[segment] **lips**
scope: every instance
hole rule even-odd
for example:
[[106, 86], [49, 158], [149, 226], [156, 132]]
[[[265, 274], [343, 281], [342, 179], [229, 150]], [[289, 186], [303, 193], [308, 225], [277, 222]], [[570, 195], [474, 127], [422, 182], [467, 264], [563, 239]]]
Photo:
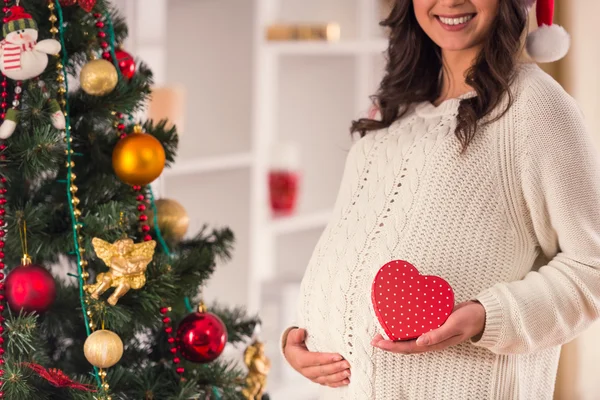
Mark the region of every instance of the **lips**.
[[476, 14], [468, 14], [470, 15], [456, 16], [452, 17], [438, 16], [438, 19], [443, 23], [450, 26], [464, 24], [471, 20], [475, 15]]

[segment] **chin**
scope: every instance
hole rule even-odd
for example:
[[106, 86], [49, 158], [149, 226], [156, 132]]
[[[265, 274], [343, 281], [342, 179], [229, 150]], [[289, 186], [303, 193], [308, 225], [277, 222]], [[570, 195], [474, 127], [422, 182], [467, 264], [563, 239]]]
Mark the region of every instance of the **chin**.
[[463, 41], [445, 41], [443, 42], [438, 44], [441, 49], [445, 51], [462, 51], [467, 50], [475, 46], [471, 42]]

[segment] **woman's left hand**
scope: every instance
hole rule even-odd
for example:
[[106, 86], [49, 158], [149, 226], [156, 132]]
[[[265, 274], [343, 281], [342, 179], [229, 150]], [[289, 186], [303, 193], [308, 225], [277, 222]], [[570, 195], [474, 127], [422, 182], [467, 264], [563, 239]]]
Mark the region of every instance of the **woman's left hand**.
[[439, 328], [424, 334], [416, 340], [393, 342], [395, 341], [386, 340], [379, 334], [375, 336], [371, 343], [373, 346], [389, 352], [404, 354], [410, 354], [441, 350], [445, 349], [481, 335], [485, 326], [485, 319], [486, 315], [484, 307], [479, 302], [469, 301], [457, 305], [445, 323]]

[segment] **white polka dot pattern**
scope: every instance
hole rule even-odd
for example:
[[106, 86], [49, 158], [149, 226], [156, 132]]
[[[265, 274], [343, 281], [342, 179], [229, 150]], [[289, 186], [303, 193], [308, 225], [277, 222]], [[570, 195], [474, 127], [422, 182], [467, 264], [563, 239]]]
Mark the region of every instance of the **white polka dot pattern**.
[[432, 276], [422, 276], [412, 264], [403, 260], [394, 260], [383, 266], [376, 275], [372, 287], [372, 302], [382, 335], [394, 341], [415, 339], [425, 333], [443, 325], [454, 308], [454, 293], [450, 285], [442, 277]]

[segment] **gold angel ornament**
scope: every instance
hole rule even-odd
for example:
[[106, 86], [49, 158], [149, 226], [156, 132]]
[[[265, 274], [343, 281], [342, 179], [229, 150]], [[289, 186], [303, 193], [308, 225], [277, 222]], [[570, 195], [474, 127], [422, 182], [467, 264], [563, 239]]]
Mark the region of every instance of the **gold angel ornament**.
[[107, 300], [109, 304], [116, 305], [119, 299], [131, 289], [139, 289], [143, 287], [146, 281], [145, 272], [153, 257], [156, 244], [155, 240], [136, 244], [130, 239], [125, 239], [119, 240], [112, 244], [101, 239], [97, 238], [92, 238], [92, 244], [97, 256], [109, 267], [109, 271], [105, 273], [100, 273], [96, 278], [96, 283], [85, 287], [86, 291], [91, 294], [92, 298], [96, 299], [111, 287], [116, 288], [111, 296]]
[[256, 341], [247, 347], [244, 353], [244, 362], [248, 368], [248, 373], [246, 379], [246, 387], [241, 391], [246, 400], [261, 400], [265, 390], [267, 378], [271, 365], [270, 366], [270, 361], [265, 354], [264, 349], [264, 344], [260, 342]]

